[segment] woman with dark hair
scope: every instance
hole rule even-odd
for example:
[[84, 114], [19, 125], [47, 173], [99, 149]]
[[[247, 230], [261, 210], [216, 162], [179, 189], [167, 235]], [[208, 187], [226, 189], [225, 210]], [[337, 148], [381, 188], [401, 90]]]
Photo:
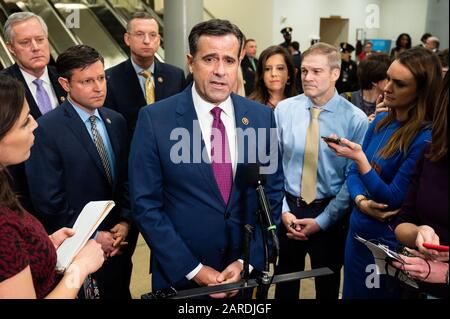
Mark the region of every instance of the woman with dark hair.
[[390, 64], [390, 60], [387, 54], [372, 54], [359, 63], [357, 73], [360, 90], [352, 92], [347, 92], [340, 94], [356, 106], [367, 114], [365, 115], [374, 117], [376, 106], [376, 101], [382, 93], [387, 82], [387, 71]]
[[410, 35], [406, 33], [401, 33], [398, 37], [396, 41], [396, 47], [392, 49], [390, 55], [391, 59], [397, 59], [400, 53], [401, 53], [411, 48], [412, 44], [412, 41]]
[[[431, 138], [431, 123], [436, 102], [435, 90], [441, 85], [440, 64], [437, 56], [423, 48], [415, 48], [403, 52], [390, 66], [387, 72], [388, 82], [384, 89], [384, 104], [390, 111], [378, 114], [369, 127], [362, 146], [344, 138], [340, 139], [340, 145], [331, 142], [327, 142], [337, 155], [354, 160], [347, 176], [347, 184], [351, 197], [355, 203], [351, 216], [345, 251], [343, 298], [393, 298], [400, 297], [401, 289], [398, 281], [390, 276], [374, 274], [375, 268], [369, 268], [376, 263], [371, 252], [364, 244], [355, 239], [356, 235], [368, 240], [375, 240], [396, 250], [398, 243], [395, 237], [393, 217], [397, 214], [405, 197], [417, 160], [426, 144]], [[375, 284], [371, 278], [376, 277]]]
[[424, 243], [439, 245], [449, 245], [449, 205], [448, 196], [449, 192], [448, 141], [448, 130], [447, 119], [449, 99], [449, 75], [447, 74], [444, 79], [436, 108], [432, 126], [432, 142], [426, 146], [419, 160], [396, 223], [395, 233], [398, 240], [403, 244], [411, 248], [417, 247], [418, 251], [409, 250], [418, 257], [404, 257], [406, 264], [393, 263], [397, 267], [407, 272], [411, 277], [419, 281], [420, 291], [428, 295], [441, 298], [448, 298], [449, 270], [449, 252], [442, 252], [424, 247]]
[[0, 299], [33, 298], [75, 298], [81, 286], [89, 274], [93, 273], [102, 266], [104, 260], [102, 246], [91, 239], [76, 256], [62, 277], [55, 271], [56, 261], [56, 250], [66, 238], [74, 234], [73, 229], [63, 228], [49, 236], [40, 222], [33, 216], [24, 210], [12, 190], [9, 184], [6, 166], [20, 163], [28, 159], [34, 139], [33, 131], [37, 128], [37, 123], [30, 114], [29, 106], [25, 99], [25, 91], [21, 83], [17, 80], [8, 76], [0, 75]]
[[281, 100], [297, 95], [297, 91], [295, 87], [295, 68], [291, 56], [287, 50], [280, 46], [270, 46], [262, 52], [259, 58], [257, 67], [254, 91], [248, 98], [269, 106], [274, 109]]

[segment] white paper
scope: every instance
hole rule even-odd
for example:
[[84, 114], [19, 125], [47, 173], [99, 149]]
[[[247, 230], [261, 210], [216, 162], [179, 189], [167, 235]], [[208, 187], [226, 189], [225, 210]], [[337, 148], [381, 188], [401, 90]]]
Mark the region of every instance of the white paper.
[[82, 210], [73, 226], [75, 233], [72, 237], [67, 238], [59, 247], [57, 250], [57, 262], [56, 269], [59, 271], [64, 271], [70, 264], [76, 255], [86, 243], [110, 211], [116, 204], [112, 201], [90, 201]]
[[[389, 257], [405, 265], [405, 263], [398, 253], [393, 251], [389, 249], [389, 247], [378, 243], [376, 244], [357, 235], [354, 238], [367, 246], [372, 253], [375, 261], [377, 273], [378, 275], [385, 274], [392, 276], [399, 270], [387, 263], [386, 258]], [[399, 271], [397, 277], [401, 281], [402, 281], [415, 288], [419, 288], [418, 287], [417, 283], [412, 279], [407, 276], [403, 271]]]

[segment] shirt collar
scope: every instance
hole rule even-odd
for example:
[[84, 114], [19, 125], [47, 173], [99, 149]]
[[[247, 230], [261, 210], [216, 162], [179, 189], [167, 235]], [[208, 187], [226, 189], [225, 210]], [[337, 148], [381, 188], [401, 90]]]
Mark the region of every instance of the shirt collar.
[[[80, 117], [82, 119], [83, 123], [88, 122], [89, 122], [89, 117], [92, 115], [87, 112], [79, 107], [68, 97], [67, 99], [74, 108], [77, 113]], [[98, 109], [95, 109], [94, 113], [93, 115], [95, 116], [97, 120], [102, 121], [101, 117], [100, 117]]]
[[307, 99], [307, 101], [306, 105], [308, 110], [312, 107], [320, 108], [320, 109], [331, 112], [335, 112], [338, 104], [339, 102], [339, 95], [336, 89], [335, 88], [333, 97], [325, 104], [322, 106], [321, 107], [315, 106], [310, 98]]
[[[33, 82], [37, 78], [33, 75], [20, 68], [19, 68], [28, 86], [31, 87], [31, 85], [34, 85]], [[40, 78], [44, 83], [51, 86], [51, 84], [49, 76], [47, 67], [45, 67], [43, 75]]]
[[149, 68], [145, 69], [144, 69], [138, 65], [131, 59], [131, 62], [134, 69], [137, 74], [138, 74], [145, 70], [145, 71], [149, 71], [153, 74], [154, 74], [155, 64], [155, 62], [152, 63]]
[[[192, 86], [192, 93], [194, 105], [196, 107], [196, 111], [199, 112], [198, 117], [200, 118], [201, 115], [210, 114], [211, 110], [215, 107], [217, 107], [215, 105], [211, 103], [206, 101], [200, 96], [195, 87], [195, 81]], [[228, 98], [223, 102], [218, 105], [222, 110], [223, 113], [227, 116], [232, 116], [233, 112], [233, 106], [232, 101], [230, 96], [228, 96]]]

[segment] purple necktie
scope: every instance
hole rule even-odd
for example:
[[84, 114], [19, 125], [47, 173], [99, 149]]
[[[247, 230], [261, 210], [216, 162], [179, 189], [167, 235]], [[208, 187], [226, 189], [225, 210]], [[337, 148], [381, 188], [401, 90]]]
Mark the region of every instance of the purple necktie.
[[52, 107], [50, 99], [46, 90], [45, 89], [43, 85], [43, 81], [41, 79], [37, 78], [32, 82], [36, 85], [37, 88], [36, 93], [37, 103], [40, 110], [42, 114], [43, 115], [52, 110]]
[[213, 120], [211, 135], [211, 163], [215, 178], [223, 199], [227, 204], [228, 202], [231, 191], [233, 179], [232, 167], [227, 136], [224, 124], [220, 118], [220, 116], [222, 109], [218, 107], [214, 107], [211, 111], [214, 119]]

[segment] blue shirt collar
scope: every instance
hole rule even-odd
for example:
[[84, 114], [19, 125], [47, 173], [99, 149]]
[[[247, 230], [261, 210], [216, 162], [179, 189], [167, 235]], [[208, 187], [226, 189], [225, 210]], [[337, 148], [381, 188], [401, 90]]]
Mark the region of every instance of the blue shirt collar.
[[[339, 95], [336, 89], [335, 89], [333, 97], [325, 104], [321, 107], [319, 107], [323, 110], [331, 112], [335, 112], [340, 99]], [[307, 102], [306, 104], [308, 111], [311, 107], [315, 106], [310, 98], [307, 98]]]
[[[82, 119], [83, 123], [88, 122], [89, 122], [89, 117], [92, 115], [90, 114], [76, 105], [70, 98], [66, 98], [69, 102], [74, 108], [77, 113], [80, 117]], [[95, 110], [93, 115], [98, 119], [96, 120], [102, 121], [101, 117], [100, 117], [98, 109], [95, 109]]]
[[138, 65], [131, 59], [131, 62], [134, 69], [137, 75], [138, 73], [138, 76], [140, 72], [145, 71], [143, 70], [149, 71], [153, 74], [154, 74], [155, 64], [155, 62], [152, 63], [148, 69], [144, 69]]

